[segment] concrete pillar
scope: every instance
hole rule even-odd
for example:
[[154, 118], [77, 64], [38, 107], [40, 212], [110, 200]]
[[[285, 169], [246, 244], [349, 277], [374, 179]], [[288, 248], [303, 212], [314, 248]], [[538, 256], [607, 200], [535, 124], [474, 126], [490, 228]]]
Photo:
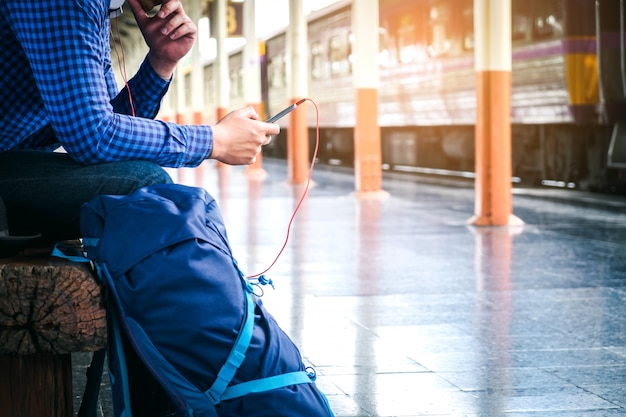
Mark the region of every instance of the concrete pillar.
[[379, 20], [378, 0], [354, 0], [352, 6], [352, 32], [354, 36], [353, 49], [353, 64], [352, 68], [355, 92], [355, 127], [354, 131], [355, 167], [355, 187], [357, 193], [381, 191], [382, 186], [381, 139], [380, 128], [378, 124], [378, 94], [379, 76], [377, 58], [379, 47], [379, 36], [378, 32]]
[[511, 102], [511, 0], [474, 0], [474, 7], [476, 91], [477, 99], [477, 116], [475, 130], [476, 179], [475, 184], [475, 212], [469, 223], [479, 226], [501, 226], [519, 222], [512, 214], [511, 178], [512, 174], [511, 147], [511, 124], [510, 120]]
[[[191, 53], [192, 55], [192, 65], [191, 80], [192, 124], [202, 124], [203, 122], [204, 96], [204, 73], [200, 50], [199, 46], [200, 42], [196, 39], [193, 45]], [[190, 5], [189, 16], [197, 26], [202, 14], [200, 0], [190, 0]]]
[[214, 64], [214, 72], [216, 76], [214, 78], [216, 95], [217, 111], [216, 120], [219, 120], [227, 114], [229, 105], [230, 84], [228, 62], [228, 55], [225, 44], [227, 36], [227, 0], [213, 0], [213, 21], [209, 23], [212, 25], [216, 41], [216, 58]]
[[173, 112], [172, 107], [172, 95], [167, 93], [163, 99], [159, 114], [156, 116], [161, 120], [168, 122], [173, 120], [172, 113]]
[[[243, 4], [243, 35], [246, 41], [243, 52], [243, 74], [244, 92], [246, 103], [254, 108], [257, 113], [263, 118], [261, 91], [261, 84], [260, 71], [261, 73], [259, 43], [256, 36], [255, 13], [255, 0], [245, 0]], [[246, 172], [250, 177], [259, 178], [263, 178], [265, 173], [262, 167], [262, 152], [256, 158], [255, 162], [246, 168]]]
[[[289, 8], [288, 49], [289, 59], [288, 63], [290, 103], [293, 104], [308, 96], [308, 69], [307, 24], [303, 9], [302, 0], [290, 0]], [[296, 110], [289, 114], [289, 123], [287, 135], [287, 153], [289, 181], [295, 184], [303, 184], [307, 181], [309, 169], [308, 133], [306, 112]]]
[[181, 64], [179, 64], [176, 69], [174, 76], [174, 86], [176, 90], [176, 113], [175, 122], [179, 124], [186, 124], [186, 119], [185, 115], [186, 111], [186, 104], [185, 81], [185, 77], [184, 70]]

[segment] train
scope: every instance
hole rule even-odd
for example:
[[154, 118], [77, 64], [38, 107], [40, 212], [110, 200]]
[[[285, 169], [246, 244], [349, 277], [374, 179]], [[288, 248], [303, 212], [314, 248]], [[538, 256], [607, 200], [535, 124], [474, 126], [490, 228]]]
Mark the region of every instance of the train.
[[[511, 0], [512, 71], [511, 126], [513, 182], [523, 185], [559, 187], [611, 193], [626, 193], [626, 38], [623, 24], [625, 4], [614, 0]], [[472, 179], [475, 163], [474, 150], [476, 110], [476, 72], [474, 66], [473, 0], [379, 0], [379, 85], [378, 90], [383, 170], [419, 175], [438, 175]], [[354, 165], [355, 94], [352, 76], [351, 0], [340, 0], [325, 8], [311, 13], [307, 18], [308, 88], [319, 109], [320, 142], [317, 163], [349, 167]], [[287, 83], [287, 28], [263, 38], [261, 73], [266, 114], [274, 114], [291, 103]], [[229, 57], [232, 107], [245, 103], [242, 81], [242, 50], [234, 50]], [[286, 158], [286, 124], [281, 133], [263, 153], [269, 157]], [[316, 116], [308, 111], [309, 141], [313, 150]], [[214, 76], [212, 62], [204, 66], [206, 85], [210, 85]]]

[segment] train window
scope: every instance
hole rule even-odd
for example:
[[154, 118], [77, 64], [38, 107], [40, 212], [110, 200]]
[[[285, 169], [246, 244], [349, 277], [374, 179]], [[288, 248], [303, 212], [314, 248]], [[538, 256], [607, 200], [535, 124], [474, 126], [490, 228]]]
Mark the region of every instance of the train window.
[[530, 2], [526, 0], [512, 1], [512, 14], [511, 31], [513, 41], [517, 41], [530, 40], [532, 23]]
[[213, 102], [215, 99], [215, 89], [213, 85], [213, 70], [211, 66], [206, 66], [204, 72], [204, 97], [207, 102]]
[[270, 59], [268, 63], [268, 74], [269, 86], [275, 88], [282, 87], [286, 86], [286, 65], [285, 61], [284, 54], [281, 54]]
[[237, 84], [237, 80], [234, 72], [232, 70], [229, 75], [230, 87], [229, 89], [230, 97], [235, 97], [236, 95], [236, 91], [238, 87]]
[[237, 96], [238, 97], [243, 97], [244, 95], [245, 88], [244, 81], [244, 75], [243, 68], [239, 67], [237, 70], [238, 87]]
[[383, 15], [381, 22], [382, 28], [379, 29], [380, 36], [380, 44], [381, 62], [383, 65], [390, 66], [400, 63], [422, 62], [428, 58], [427, 47], [428, 43], [430, 28], [425, 22], [428, 22], [428, 9], [422, 5], [407, 2], [402, 4], [402, 8], [394, 9], [391, 13]]
[[314, 42], [311, 46], [311, 73], [312, 79], [317, 80], [323, 78], [324, 74], [324, 63], [323, 48], [320, 42]]
[[338, 77], [346, 75], [349, 73], [348, 50], [348, 40], [346, 36], [336, 35], [330, 38], [328, 46], [328, 56], [330, 64], [330, 73], [332, 77]]
[[168, 93], [165, 97], [167, 100], [170, 110], [174, 109], [178, 109], [178, 89], [177, 87], [178, 83], [178, 79], [175, 75], [172, 79], [170, 87], [168, 91]]
[[385, 28], [379, 27], [379, 45], [378, 62], [379, 66], [390, 66], [390, 45], [389, 36]]
[[463, 10], [462, 23], [463, 23], [462, 30], [462, 46], [464, 51], [469, 51], [474, 49], [474, 24], [473, 5], [470, 3], [465, 6]]
[[347, 52], [348, 62], [348, 68], [347, 70], [349, 74], [352, 74], [353, 70], [354, 59], [353, 52], [354, 38], [354, 34], [350, 32], [348, 36]]
[[241, 68], [233, 69], [230, 73], [229, 77], [230, 81], [230, 96], [234, 98], [243, 96], [243, 76]]
[[189, 72], [184, 75], [184, 80], [185, 102], [185, 107], [190, 108], [192, 104], [191, 99], [192, 101], [192, 93], [191, 89], [192, 85], [191, 78], [191, 72]]
[[562, 0], [547, 0], [537, 1], [537, 0], [532, 3], [533, 8], [532, 12], [534, 17], [533, 28], [533, 38], [544, 38], [548, 37], [559, 36], [563, 34], [563, 19]]
[[398, 58], [401, 63], [406, 63], [420, 60], [421, 51], [420, 44], [418, 41], [419, 33], [417, 29], [417, 24], [415, 21], [415, 16], [410, 15], [406, 15], [400, 18], [399, 26], [397, 30], [397, 34]]
[[231, 84], [232, 82], [231, 91], [233, 97], [243, 97], [243, 92], [244, 88], [243, 83], [243, 68], [240, 67], [233, 70], [231, 74]]
[[449, 5], [444, 4], [431, 7], [429, 16], [431, 29], [430, 38], [430, 42], [428, 48], [429, 56], [438, 56], [443, 55], [449, 52], [451, 48], [451, 42], [448, 37], [447, 26], [449, 25], [450, 15], [450, 10]]

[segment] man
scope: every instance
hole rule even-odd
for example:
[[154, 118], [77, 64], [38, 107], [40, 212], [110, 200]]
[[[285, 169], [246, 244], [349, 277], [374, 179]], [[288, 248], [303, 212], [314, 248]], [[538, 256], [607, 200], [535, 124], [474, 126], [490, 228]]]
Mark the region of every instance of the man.
[[[278, 125], [261, 122], [252, 108], [244, 108], [232, 112], [214, 126], [181, 125], [154, 120], [177, 63], [190, 49], [196, 37], [196, 27], [186, 14], [179, 0], [127, 0], [149, 49], [145, 62], [126, 86], [119, 92], [111, 65], [109, 42], [109, 0], [62, 0], [50, 1], [0, 0], [0, 195], [5, 203], [11, 235], [41, 234], [49, 242], [80, 237], [78, 216], [81, 204], [100, 194], [128, 194], [145, 185], [172, 182], [162, 167], [197, 166], [208, 157], [230, 164], [251, 164], [263, 145], [279, 132]], [[165, 395], [136, 359], [129, 361], [133, 415], [156, 417], [170, 414]], [[146, 14], [159, 5], [157, 14]], [[65, 152], [52, 152], [61, 146]]]
[[[67, 0], [47, 1], [0, 0], [0, 161], [0, 195], [5, 202], [11, 235], [43, 234], [44, 240], [53, 241], [79, 237], [78, 215], [81, 204], [99, 194], [128, 194], [143, 185], [172, 181], [161, 167], [197, 166], [208, 157], [229, 164], [249, 164], [271, 137], [279, 132], [278, 125], [261, 122], [252, 107], [236, 110], [213, 126], [181, 125], [154, 120], [177, 63], [187, 54], [196, 38], [196, 27], [184, 11], [179, 0], [127, 0], [150, 50], [137, 73], [122, 90], [118, 90], [111, 65], [109, 45], [109, 0]], [[146, 14], [159, 4], [157, 14]], [[61, 146], [66, 153], [50, 152]]]

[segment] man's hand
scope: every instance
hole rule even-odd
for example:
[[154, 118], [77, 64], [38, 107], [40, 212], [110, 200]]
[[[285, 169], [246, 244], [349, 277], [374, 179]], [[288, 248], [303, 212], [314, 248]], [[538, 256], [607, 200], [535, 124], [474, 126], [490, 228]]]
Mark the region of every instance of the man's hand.
[[241, 165], [254, 163], [256, 159], [256, 155], [260, 152], [263, 145], [269, 144], [272, 135], [277, 135], [280, 130], [279, 124], [271, 123], [266, 123], [258, 120], [258, 115], [252, 107], [245, 107], [229, 113], [215, 125], [213, 127], [213, 149], [210, 158], [232, 165]]
[[162, 3], [155, 15], [148, 15], [144, 9], [146, 1], [128, 0], [129, 5], [145, 40], [149, 48], [148, 59], [154, 70], [164, 79], [170, 79], [177, 64], [191, 49], [197, 33], [196, 24], [186, 15], [180, 0], [174, 0], [152, 1], [153, 5]]

